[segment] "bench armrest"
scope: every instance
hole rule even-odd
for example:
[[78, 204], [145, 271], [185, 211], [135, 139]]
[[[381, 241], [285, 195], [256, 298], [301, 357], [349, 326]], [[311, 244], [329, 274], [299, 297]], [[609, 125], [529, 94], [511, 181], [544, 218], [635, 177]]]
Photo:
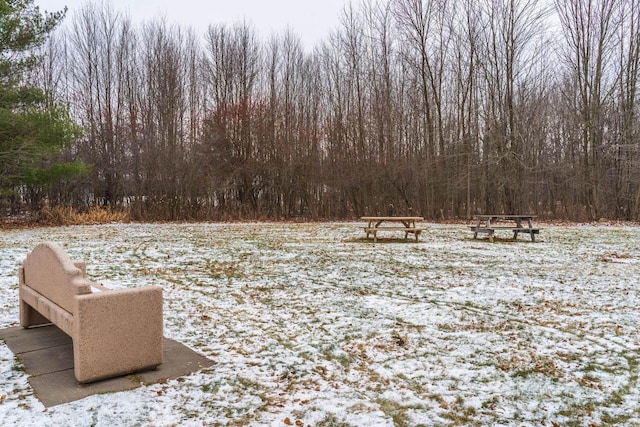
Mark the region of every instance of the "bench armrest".
[[162, 363], [163, 343], [162, 289], [154, 286], [140, 288], [112, 290], [108, 291], [76, 296], [75, 301], [73, 342], [74, 350], [75, 376], [79, 382], [84, 383], [155, 367]]

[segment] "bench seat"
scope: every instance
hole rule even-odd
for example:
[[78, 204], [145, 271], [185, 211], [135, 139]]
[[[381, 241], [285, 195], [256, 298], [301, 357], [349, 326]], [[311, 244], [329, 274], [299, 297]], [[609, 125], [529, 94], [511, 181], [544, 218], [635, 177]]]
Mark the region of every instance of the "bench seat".
[[535, 235], [540, 233], [540, 228], [517, 227], [501, 226], [492, 226], [488, 227], [482, 226], [470, 226], [470, 230], [474, 232], [474, 239], [477, 238], [477, 233], [484, 233], [489, 235], [489, 239], [492, 243], [494, 240], [494, 235], [496, 230], [506, 230], [513, 231], [513, 240], [516, 240], [519, 233], [523, 233], [531, 235], [531, 240], [535, 242]]
[[370, 234], [372, 234], [375, 242], [377, 242], [377, 231], [403, 231], [405, 234], [405, 239], [407, 239], [409, 234], [414, 234], [417, 242], [421, 233], [424, 229], [416, 227], [392, 226], [384, 226], [380, 227], [363, 227], [366, 234], [366, 238], [368, 239]]
[[364, 228], [365, 232], [384, 231], [406, 231], [412, 233], [419, 233], [423, 231], [423, 229], [419, 228], [396, 227], [390, 226], [386, 226], [384, 227], [366, 227]]
[[471, 231], [482, 233], [491, 233], [496, 230], [507, 230], [516, 231], [524, 233], [530, 233], [539, 234], [541, 229], [539, 228], [510, 227], [506, 226], [500, 226], [482, 227], [470, 226]]

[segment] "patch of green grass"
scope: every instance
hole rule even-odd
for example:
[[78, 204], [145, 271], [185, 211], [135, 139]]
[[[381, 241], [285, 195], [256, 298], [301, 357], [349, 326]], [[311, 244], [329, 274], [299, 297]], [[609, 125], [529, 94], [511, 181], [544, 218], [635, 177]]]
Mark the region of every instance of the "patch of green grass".
[[514, 355], [509, 359], [504, 359], [497, 364], [497, 368], [505, 372], [510, 372], [513, 378], [527, 378], [532, 375], [541, 374], [548, 377], [553, 381], [563, 378], [564, 374], [562, 370], [557, 365], [552, 357], [544, 355], [538, 355], [534, 353], [520, 353]]
[[476, 409], [471, 406], [465, 406], [465, 402], [462, 396], [458, 395], [453, 403], [448, 405], [447, 404], [439, 406], [447, 411], [443, 415], [442, 413], [443, 418], [449, 419], [451, 421], [451, 425], [462, 425], [466, 426], [471, 425], [480, 425], [480, 422], [473, 420], [477, 413]]
[[626, 391], [629, 392], [638, 386], [639, 370], [640, 366], [640, 362], [638, 358], [634, 356], [627, 355], [626, 358], [628, 362], [629, 368], [629, 381], [626, 387]]
[[603, 425], [616, 426], [620, 426], [625, 425], [630, 420], [631, 416], [630, 414], [622, 414], [612, 415], [605, 410], [601, 417], [601, 422], [602, 420]]
[[259, 383], [252, 379], [241, 376], [237, 377], [239, 383], [245, 388], [254, 390], [259, 389], [261, 388]]
[[219, 389], [221, 385], [219, 382], [204, 384], [201, 386], [201, 390], [205, 393], [216, 393]]
[[335, 414], [327, 413], [323, 419], [317, 422], [316, 427], [351, 427], [351, 424], [344, 422], [337, 418]]
[[557, 414], [562, 417], [566, 418], [563, 425], [572, 426], [580, 426], [584, 425], [584, 421], [585, 417], [590, 417], [597, 408], [595, 403], [590, 401], [578, 403], [579, 402], [573, 402], [569, 405], [563, 409], [559, 410]]
[[627, 368], [623, 367], [616, 363], [612, 363], [609, 365], [605, 365], [591, 361], [586, 365], [584, 369], [583, 369], [585, 373], [598, 373], [598, 372], [615, 375], [619, 375], [627, 372]]
[[493, 410], [499, 403], [500, 401], [500, 397], [496, 395], [495, 395], [490, 398], [489, 399], [484, 401], [481, 405], [482, 408], [489, 409]]
[[351, 356], [346, 353], [340, 353], [334, 357], [334, 361], [335, 360], [341, 365], [345, 368], [347, 368], [350, 366], [351, 362], [352, 361]]
[[[618, 390], [613, 391], [609, 397], [604, 403], [608, 406], [619, 406], [624, 402], [625, 396], [633, 392], [638, 387], [639, 363], [637, 358], [627, 355], [626, 358], [628, 365], [629, 378], [626, 384]], [[584, 378], [592, 379], [599, 384], [601, 380], [586, 376]]]
[[617, 391], [612, 392], [612, 393], [607, 400], [607, 403], [613, 405], [617, 406], [621, 405], [624, 401], [624, 396], [621, 392]]
[[411, 425], [410, 419], [407, 413], [409, 408], [402, 405], [398, 402], [392, 400], [386, 399], [379, 399], [375, 401], [379, 406], [379, 408], [384, 414], [392, 419], [395, 426], [399, 427]]
[[14, 372], [21, 372], [19, 373], [25, 372], [25, 368], [21, 361], [16, 357], [14, 357], [14, 360], [11, 369]]
[[225, 278], [237, 278], [241, 277], [241, 271], [239, 267], [238, 262], [234, 261], [209, 261], [206, 268], [209, 273], [211, 277], [218, 279]]

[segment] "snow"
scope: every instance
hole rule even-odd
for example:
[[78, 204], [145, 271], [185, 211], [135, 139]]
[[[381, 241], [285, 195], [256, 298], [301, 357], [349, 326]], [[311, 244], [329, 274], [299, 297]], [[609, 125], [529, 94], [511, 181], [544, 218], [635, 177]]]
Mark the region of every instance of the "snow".
[[0, 424], [28, 426], [89, 425], [105, 426], [154, 425], [284, 425], [301, 421], [304, 426], [366, 425], [371, 426], [466, 424], [487, 425], [539, 425], [640, 424], [640, 284], [640, 228], [629, 225], [544, 225], [538, 242], [474, 241], [464, 225], [427, 224], [420, 242], [364, 242], [361, 223], [284, 224], [280, 223], [206, 224], [117, 224], [2, 231], [0, 242], [0, 328], [18, 325], [17, 267], [38, 242], [49, 240], [62, 244], [73, 259], [86, 260], [89, 278], [110, 288], [158, 285], [164, 289], [165, 336], [180, 341], [216, 362], [212, 367], [179, 379], [119, 393], [105, 394], [46, 409], [34, 395], [23, 370], [4, 343], [0, 343]]

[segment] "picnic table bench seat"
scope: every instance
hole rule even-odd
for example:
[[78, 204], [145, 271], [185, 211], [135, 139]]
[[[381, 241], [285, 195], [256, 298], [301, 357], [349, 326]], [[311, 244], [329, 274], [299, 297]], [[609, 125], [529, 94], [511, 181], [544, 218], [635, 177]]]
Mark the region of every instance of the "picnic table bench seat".
[[532, 228], [520, 227], [498, 226], [492, 226], [489, 228], [470, 226], [471, 231], [476, 231], [481, 233], [485, 232], [489, 232], [492, 230], [511, 230], [526, 233], [533, 233], [538, 234], [541, 229], [539, 228]]
[[386, 226], [384, 227], [365, 227], [365, 232], [371, 232], [383, 230], [388, 231], [399, 230], [406, 231], [412, 233], [420, 233], [424, 230], [422, 228], [412, 227]]
[[[405, 233], [405, 239], [407, 239], [410, 233], [415, 236], [416, 242], [419, 241], [419, 237], [423, 229], [416, 226], [416, 222], [424, 219], [421, 217], [363, 217], [361, 218], [369, 223], [364, 228], [367, 240], [371, 234], [375, 242], [377, 243], [378, 231], [401, 231]], [[383, 223], [388, 223], [397, 224], [399, 225], [386, 225], [382, 226]]]
[[[474, 232], [474, 240], [479, 233], [488, 234], [490, 242], [494, 242], [494, 233], [499, 230], [508, 230], [513, 232], [513, 240], [517, 239], [519, 233], [529, 234], [533, 243], [535, 240], [535, 235], [539, 234], [541, 229], [532, 226], [532, 219], [536, 216], [532, 215], [476, 215], [477, 222], [475, 226], [470, 226], [470, 230]], [[503, 225], [510, 222], [513, 225]]]

